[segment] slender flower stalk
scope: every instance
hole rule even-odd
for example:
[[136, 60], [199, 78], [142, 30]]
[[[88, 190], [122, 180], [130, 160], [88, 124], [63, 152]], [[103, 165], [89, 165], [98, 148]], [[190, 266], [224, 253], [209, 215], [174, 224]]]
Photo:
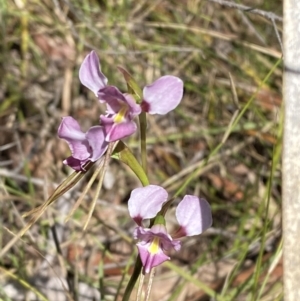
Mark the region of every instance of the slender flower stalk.
[[139, 115], [140, 131], [140, 138], [141, 152], [142, 166], [145, 172], [146, 174], [147, 172], [147, 148], [146, 150], [147, 145], [146, 138], [147, 120], [146, 114], [147, 113], [143, 112]]

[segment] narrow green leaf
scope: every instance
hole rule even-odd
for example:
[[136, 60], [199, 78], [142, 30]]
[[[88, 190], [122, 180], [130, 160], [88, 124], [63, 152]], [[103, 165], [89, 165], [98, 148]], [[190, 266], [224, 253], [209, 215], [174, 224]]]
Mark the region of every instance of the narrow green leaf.
[[131, 151], [122, 141], [119, 141], [119, 142], [114, 151], [112, 155], [112, 158], [119, 160], [129, 166], [132, 171], [134, 172], [141, 182], [143, 186], [145, 186], [149, 185], [149, 181], [147, 176], [144, 170]]
[[135, 264], [134, 270], [130, 279], [128, 283], [123, 296], [122, 301], [129, 301], [132, 291], [138, 279], [142, 269], [142, 263], [140, 257], [141, 256], [138, 256]]
[[118, 67], [119, 71], [122, 73], [127, 84], [128, 89], [128, 93], [135, 95], [138, 97], [137, 102], [140, 103], [142, 99], [142, 91], [136, 82], [128, 71], [123, 68], [119, 66]]

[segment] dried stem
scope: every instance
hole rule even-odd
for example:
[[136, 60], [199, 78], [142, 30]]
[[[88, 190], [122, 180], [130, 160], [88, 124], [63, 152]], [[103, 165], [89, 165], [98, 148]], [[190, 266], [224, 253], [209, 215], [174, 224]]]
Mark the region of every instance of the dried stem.
[[150, 274], [148, 284], [145, 300], [145, 301], [149, 301], [150, 299], [150, 295], [151, 291], [154, 278], [155, 274], [155, 268], [152, 268]]
[[217, 3], [223, 6], [236, 9], [254, 14], [259, 15], [271, 20], [276, 20], [282, 22], [283, 20], [283, 18], [277, 15], [272, 12], [270, 12], [258, 9], [243, 5], [233, 2], [224, 0], [208, 0], [206, 1]]

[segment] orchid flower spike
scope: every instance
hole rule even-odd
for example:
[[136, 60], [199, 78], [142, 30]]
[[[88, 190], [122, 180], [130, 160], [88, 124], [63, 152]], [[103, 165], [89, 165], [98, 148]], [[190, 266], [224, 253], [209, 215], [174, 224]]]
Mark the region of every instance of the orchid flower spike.
[[109, 144], [105, 140], [105, 134], [103, 126], [94, 126], [89, 129], [86, 133], [82, 132], [80, 126], [76, 120], [69, 116], [63, 118], [59, 127], [58, 132], [58, 136], [63, 139], [67, 142], [71, 151], [72, 155], [62, 162], [77, 171], [84, 170], [83, 166], [89, 161], [95, 162], [104, 154]]
[[[192, 195], [186, 195], [178, 205], [176, 211], [176, 217], [180, 227], [173, 236], [168, 233], [165, 224], [164, 219], [162, 215], [157, 215], [162, 208], [163, 204], [167, 201], [168, 195], [167, 191], [162, 187], [155, 185], [150, 185], [145, 187], [134, 189], [131, 193], [128, 203], [129, 214], [138, 226], [134, 232], [134, 238], [141, 240], [137, 244], [138, 249], [145, 273], [149, 273], [153, 267], [157, 266], [171, 258], [164, 253], [174, 247], [176, 251], [180, 250], [181, 245], [178, 239], [185, 236], [199, 235], [212, 225], [212, 218], [210, 206], [206, 200]], [[151, 228], [145, 228], [142, 223], [146, 219], [150, 219], [156, 217], [154, 224]]]

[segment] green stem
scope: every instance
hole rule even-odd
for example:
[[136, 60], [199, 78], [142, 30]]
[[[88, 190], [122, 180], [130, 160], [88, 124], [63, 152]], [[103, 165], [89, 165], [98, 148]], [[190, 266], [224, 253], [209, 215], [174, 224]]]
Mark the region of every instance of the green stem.
[[146, 114], [147, 113], [143, 112], [139, 115], [140, 129], [140, 134], [141, 152], [142, 166], [146, 174], [147, 174], [147, 162], [146, 143], [146, 133], [147, 123]]
[[138, 256], [135, 265], [134, 270], [125, 290], [122, 301], [129, 301], [131, 294], [136, 282], [137, 282], [139, 276], [142, 268], [142, 264], [139, 254]]

